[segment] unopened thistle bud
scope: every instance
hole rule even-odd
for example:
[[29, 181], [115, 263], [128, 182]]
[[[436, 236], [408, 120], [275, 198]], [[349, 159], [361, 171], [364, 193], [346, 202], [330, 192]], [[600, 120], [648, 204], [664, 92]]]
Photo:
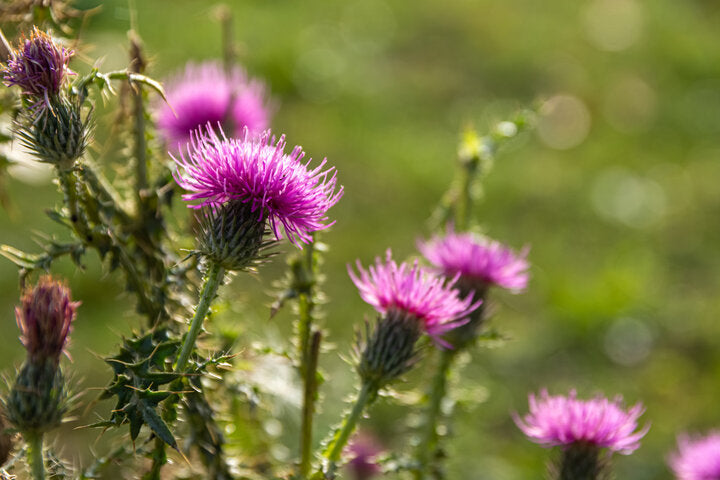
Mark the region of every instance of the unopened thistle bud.
[[241, 271], [252, 267], [261, 262], [264, 257], [262, 250], [274, 244], [274, 240], [262, 240], [267, 232], [266, 222], [260, 220], [252, 213], [249, 205], [240, 201], [232, 201], [219, 206], [211, 205], [206, 207], [200, 219], [200, 231], [198, 237], [198, 244], [197, 253], [207, 260], [219, 265], [228, 271]]
[[24, 37], [17, 49], [12, 52], [6, 66], [2, 68], [6, 86], [18, 85], [21, 89], [23, 94], [33, 102], [33, 110], [37, 107], [44, 107], [52, 110], [55, 106], [53, 101], [60, 93], [66, 76], [74, 74], [68, 67], [69, 61], [74, 53], [57, 44], [50, 36], [34, 27], [29, 38]]
[[351, 278], [359, 290], [361, 297], [382, 315], [362, 350], [358, 370], [364, 382], [371, 382], [379, 386], [386, 384], [412, 367], [415, 360], [415, 343], [423, 332], [442, 344], [442, 335], [466, 322], [466, 317], [479, 306], [481, 302], [474, 302], [471, 295], [461, 298], [459, 292], [453, 288], [452, 283], [446, 283], [444, 278], [419, 267], [416, 261], [412, 267], [405, 263], [398, 266], [392, 259], [389, 249], [384, 262], [377, 257], [375, 264], [365, 271], [358, 261], [357, 265], [359, 276], [349, 269]]
[[22, 112], [15, 125], [15, 132], [24, 147], [41, 162], [54, 165], [63, 170], [69, 170], [84, 153], [90, 137], [89, 114], [83, 119], [80, 105], [75, 101], [60, 96], [52, 102], [52, 112], [39, 113], [31, 110]]
[[6, 404], [8, 419], [23, 433], [41, 433], [53, 428], [62, 420], [67, 397], [63, 375], [59, 366], [60, 357], [64, 349], [79, 302], [71, 302], [70, 291], [67, 286], [47, 276], [41, 278], [35, 287], [26, 291], [22, 298], [20, 307], [16, 307], [16, 318], [22, 334], [21, 340], [27, 351], [27, 357], [13, 386]]

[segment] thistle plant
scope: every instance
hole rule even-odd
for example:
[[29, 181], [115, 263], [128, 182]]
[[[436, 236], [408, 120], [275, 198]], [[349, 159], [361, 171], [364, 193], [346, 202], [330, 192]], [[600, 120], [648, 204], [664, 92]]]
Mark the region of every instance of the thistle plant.
[[[27, 355], [2, 402], [9, 426], [21, 434], [23, 444], [0, 469], [0, 478], [8, 478], [26, 460], [33, 479], [168, 478], [328, 480], [345, 477], [364, 480], [389, 473], [421, 479], [444, 479], [444, 435], [453, 420], [441, 406], [454, 398], [451, 379], [460, 374], [458, 358], [470, 358], [489, 333], [490, 315], [496, 292], [523, 293], [530, 285], [529, 248], [516, 250], [481, 233], [493, 228], [479, 223], [476, 213], [484, 180], [501, 148], [533, 124], [534, 111], [524, 111], [482, 136], [471, 129], [462, 134], [454, 181], [440, 201], [418, 246], [420, 257], [394, 260], [390, 249], [366, 267], [359, 261], [346, 269], [361, 298], [375, 310], [375, 320], [355, 323], [360, 331], [350, 361], [359, 381], [344, 415], [320, 444], [314, 436], [326, 418], [315, 418], [329, 403], [322, 364], [334, 333], [322, 319], [323, 261], [336, 217], [330, 212], [345, 194], [334, 166], [307, 158], [302, 146], [288, 148], [285, 136], [275, 137], [270, 129], [275, 106], [268, 84], [238, 63], [228, 8], [221, 11], [224, 59], [188, 63], [164, 85], [150, 77], [156, 52], [147, 52], [136, 30], [129, 32], [128, 67], [108, 72], [81, 64], [89, 57], [82, 44], [58, 37], [70, 29], [35, 26], [13, 43], [0, 41], [3, 83], [0, 113], [13, 119], [11, 137], [38, 161], [52, 166], [59, 191], [58, 206], [47, 213], [65, 232], [41, 238], [39, 253], [2, 245], [0, 253], [18, 266], [23, 298], [15, 313]], [[113, 402], [91, 427], [122, 430], [128, 436], [86, 465], [73, 466], [53, 451], [47, 435], [68, 418], [68, 389], [61, 364], [78, 305], [63, 282], [39, 274], [53, 269], [66, 256], [80, 269], [96, 259], [110, 280], [119, 271], [140, 322], [103, 359], [111, 374], [98, 399]], [[548, 469], [554, 480], [597, 480], [609, 478], [611, 455], [635, 452], [649, 428], [638, 426], [643, 406], [625, 407], [619, 398], [579, 400], [575, 393], [554, 397], [545, 392], [530, 396], [530, 413], [514, 420], [531, 441], [559, 449], [559, 460]], [[288, 300], [294, 305], [294, 330], [279, 325], [279, 345], [270, 346], [245, 335], [249, 322], [234, 300], [222, 317], [234, 325], [225, 329], [206, 321], [232, 275], [252, 272], [264, 283], [269, 273], [261, 266], [280, 251], [282, 242], [290, 245], [285, 278], [267, 316], [273, 317]], [[378, 399], [406, 377], [413, 383], [403, 400], [418, 407], [407, 451], [383, 450], [355, 431]], [[682, 436], [668, 463], [680, 480], [706, 480], [718, 478], [718, 434], [700, 438]], [[0, 10], [33, 20], [50, 11], [49, 25], [78, 16], [62, 2], [22, 0]], [[276, 364], [255, 379], [261, 361], [278, 357], [299, 382], [287, 409], [266, 392], [273, 382], [289, 383]], [[93, 136], [98, 100], [113, 108], [119, 107], [108, 143], [100, 146]], [[286, 434], [285, 418], [297, 415], [297, 438]], [[7, 448], [0, 437], [0, 463]], [[407, 375], [421, 365], [424, 375]], [[178, 196], [187, 208], [176, 208]]]
[[639, 448], [641, 440], [649, 430], [649, 424], [639, 429], [638, 420], [645, 408], [639, 403], [626, 410], [620, 397], [611, 401], [599, 396], [589, 400], [578, 400], [575, 391], [571, 391], [568, 396], [551, 396], [544, 390], [537, 396], [531, 394], [529, 398], [530, 412], [524, 417], [515, 416], [515, 421], [519, 428], [533, 441], [547, 447], [558, 446], [562, 447], [562, 454], [558, 464], [550, 466], [551, 478], [561, 480], [596, 480], [610, 478], [610, 454], [615, 453], [627, 455]]
[[43, 452], [43, 435], [59, 425], [67, 409], [68, 396], [64, 377], [59, 365], [61, 355], [64, 350], [79, 303], [71, 301], [69, 289], [65, 285], [47, 276], [41, 278], [35, 287], [26, 290], [15, 312], [18, 325], [21, 331], [21, 340], [27, 352], [27, 357], [16, 378], [8, 397], [4, 402], [9, 421], [21, 432], [28, 447], [28, 461], [33, 480], [45, 479], [45, 472]]

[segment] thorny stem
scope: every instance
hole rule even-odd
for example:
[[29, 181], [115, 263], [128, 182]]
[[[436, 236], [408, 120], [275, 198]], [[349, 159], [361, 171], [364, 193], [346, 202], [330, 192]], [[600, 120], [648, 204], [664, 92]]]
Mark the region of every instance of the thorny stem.
[[216, 263], [210, 262], [205, 276], [199, 301], [188, 332], [185, 338], [175, 366], [175, 372], [181, 373], [185, 371], [189, 359], [197, 338], [202, 328], [203, 322], [208, 313], [213, 300], [221, 283], [224, 272], [223, 267]]
[[325, 460], [325, 478], [330, 479], [334, 479], [343, 450], [356, 427], [358, 422], [361, 417], [366, 406], [373, 402], [377, 396], [378, 387], [375, 383], [369, 382], [364, 382], [358, 394], [358, 396], [351, 410], [347, 413], [340, 426], [333, 438], [328, 444], [323, 455]]
[[318, 331], [314, 331], [308, 354], [309, 353], [304, 374], [305, 379], [303, 405], [300, 448], [301, 452], [300, 469], [300, 479], [306, 479], [310, 473], [312, 457], [312, 446], [313, 418], [315, 411], [315, 401], [317, 397], [317, 378], [316, 374], [322, 334]]
[[441, 415], [441, 405], [447, 391], [447, 383], [450, 370], [457, 351], [453, 350], [444, 349], [440, 351], [440, 356], [438, 365], [427, 395], [428, 399], [428, 403], [424, 413], [424, 423], [416, 453], [418, 465], [417, 469], [413, 472], [414, 480], [423, 480], [427, 478], [431, 478], [428, 471], [431, 463], [434, 459], [438, 444], [437, 425]]
[[[142, 86], [138, 83], [131, 83], [130, 87], [133, 104], [133, 115], [134, 127], [133, 131], [134, 139], [135, 175], [136, 211], [136, 215], [141, 218], [148, 213], [145, 210], [145, 196], [147, 193], [148, 184], [147, 173], [146, 143], [145, 132], [146, 128], [145, 121], [145, 113]], [[135, 73], [141, 74], [144, 67], [144, 60], [142, 56], [140, 42], [138, 35], [131, 31], [130, 35], [131, 51], [131, 63], [129, 70]]]
[[130, 455], [134, 452], [124, 444], [123, 444], [113, 450], [105, 456], [97, 458], [91, 466], [83, 471], [78, 480], [87, 480], [99, 478], [100, 472], [106, 467], [122, 458]]
[[25, 435], [24, 435], [27, 445], [27, 459], [33, 480], [45, 480], [45, 470], [43, 452], [43, 433], [30, 433]]
[[477, 159], [473, 159], [462, 165], [461, 172], [461, 188], [457, 204], [455, 219], [455, 228], [459, 231], [463, 231], [467, 229], [469, 225], [472, 213], [472, 206], [473, 202], [472, 193], [472, 187], [479, 169], [478, 163]]
[[308, 360], [310, 339], [313, 327], [312, 325], [313, 319], [312, 315], [314, 307], [313, 293], [314, 271], [314, 242], [312, 242], [304, 248], [304, 256], [301, 260], [296, 280], [300, 291], [298, 300], [299, 304], [299, 318], [298, 333], [299, 337], [298, 352], [298, 356], [300, 360], [300, 371], [305, 381], [306, 364]]

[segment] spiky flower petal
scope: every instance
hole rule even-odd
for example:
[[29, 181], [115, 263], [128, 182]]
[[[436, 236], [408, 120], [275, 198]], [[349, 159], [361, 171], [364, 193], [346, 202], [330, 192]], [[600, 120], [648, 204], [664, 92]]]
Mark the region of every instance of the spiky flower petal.
[[417, 261], [410, 267], [406, 262], [398, 265], [392, 260], [391, 250], [387, 249], [385, 262], [379, 258], [366, 270], [357, 262], [358, 275], [348, 266], [349, 275], [357, 287], [363, 300], [371, 305], [378, 311], [385, 314], [392, 310], [398, 310], [414, 316], [420, 322], [425, 332], [436, 340], [442, 343], [439, 337], [444, 333], [464, 323], [467, 316], [480, 305], [480, 301], [473, 302], [472, 294], [460, 299], [459, 291], [453, 288], [454, 280], [446, 283], [446, 279], [420, 267]]
[[526, 288], [528, 281], [528, 272], [529, 264], [526, 259], [528, 250], [524, 249], [518, 254], [500, 243], [472, 233], [455, 233], [451, 226], [445, 236], [437, 236], [426, 242], [418, 242], [418, 248], [431, 264], [448, 277], [459, 275], [463, 285], [471, 286], [478, 290], [485, 289], [490, 286], [499, 286], [517, 294]]
[[648, 432], [649, 424], [638, 431], [638, 419], [644, 411], [644, 407], [639, 403], [627, 410], [623, 407], [621, 398], [617, 397], [611, 401], [600, 396], [587, 400], [578, 400], [574, 390], [567, 396], [550, 396], [546, 390], [542, 390], [537, 398], [533, 393], [529, 397], [530, 412], [523, 418], [515, 416], [516, 425], [533, 441], [546, 446], [568, 446], [579, 443], [593, 446], [624, 454], [630, 454], [640, 446], [640, 439]]
[[323, 170], [325, 159], [313, 169], [308, 168], [310, 161], [300, 163], [305, 154], [297, 145], [290, 154], [285, 153], [285, 137], [276, 140], [269, 130], [258, 137], [253, 136], [246, 127], [242, 139], [228, 139], [221, 130], [219, 135], [208, 125], [205, 129], [194, 132], [191, 143], [179, 159], [173, 157], [179, 167], [175, 175], [176, 182], [189, 193], [182, 195], [186, 201], [198, 203], [188, 205], [193, 209], [211, 205], [220, 205], [230, 201], [239, 201], [248, 205], [250, 213], [260, 222], [267, 221], [276, 238], [282, 238], [281, 226], [291, 243], [297, 245], [311, 242], [311, 233], [328, 227], [335, 222], [328, 222], [327, 211], [342, 197], [343, 187], [336, 188], [336, 173], [334, 168]]
[[16, 85], [22, 89], [22, 94], [32, 98], [36, 105], [43, 105], [49, 108], [51, 99], [59, 94], [66, 76], [74, 74], [68, 67], [69, 61], [74, 52], [59, 45], [47, 34], [34, 27], [29, 38], [24, 37], [17, 49], [13, 53], [6, 66], [2, 68], [5, 84], [9, 86]]
[[683, 435], [678, 438], [678, 450], [669, 457], [669, 463], [675, 475], [678, 480], [715, 480], [720, 479], [720, 431], [714, 431], [705, 436], [693, 438], [687, 435]]
[[157, 123], [161, 133], [170, 146], [174, 148], [179, 144], [183, 146], [191, 139], [191, 132], [210, 123], [214, 126], [220, 124], [227, 133], [233, 137], [241, 137], [245, 126], [252, 133], [258, 134], [268, 128], [271, 116], [271, 109], [268, 105], [265, 85], [260, 80], [250, 79], [241, 67], [235, 66], [227, 72], [219, 62], [210, 61], [199, 64], [189, 63], [183, 72], [170, 79], [166, 84], [167, 103], [158, 104], [157, 114], [158, 118]]

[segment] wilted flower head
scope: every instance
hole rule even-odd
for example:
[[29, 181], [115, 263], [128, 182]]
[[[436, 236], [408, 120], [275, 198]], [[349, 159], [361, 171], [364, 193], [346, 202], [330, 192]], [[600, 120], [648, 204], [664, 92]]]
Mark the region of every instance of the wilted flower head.
[[183, 73], [177, 75], [166, 84], [166, 94], [168, 103], [159, 104], [158, 113], [158, 126], [167, 142], [174, 148], [178, 143], [183, 145], [191, 140], [191, 132], [208, 124], [222, 126], [225, 132], [234, 137], [241, 137], [245, 126], [252, 133], [258, 134], [268, 128], [271, 115], [271, 110], [266, 99], [264, 83], [249, 78], [243, 68], [236, 66], [227, 72], [219, 62], [206, 62], [201, 64], [188, 63]]
[[357, 287], [363, 300], [382, 313], [400, 311], [411, 315], [421, 322], [426, 333], [438, 342], [443, 343], [439, 336], [465, 322], [468, 315], [480, 305], [481, 301], [473, 302], [472, 294], [460, 299], [459, 291], [453, 288], [453, 281], [446, 283], [446, 279], [419, 266], [417, 261], [410, 267], [406, 262], [398, 266], [391, 258], [391, 252], [388, 248], [384, 262], [378, 256], [374, 265], [365, 270], [358, 260], [357, 265], [359, 276], [350, 268], [348, 268], [349, 275]]
[[253, 136], [247, 128], [241, 139], [228, 139], [221, 131], [219, 136], [208, 124], [207, 129], [194, 132], [191, 143], [176, 161], [179, 167], [175, 175], [176, 183], [189, 192], [182, 196], [187, 201], [200, 201], [189, 206], [193, 208], [223, 204], [232, 201], [239, 201], [250, 206], [249, 211], [257, 217], [258, 222], [267, 221], [276, 238], [282, 238], [281, 225], [290, 241], [297, 246], [299, 242], [310, 243], [312, 232], [324, 229], [335, 222], [328, 222], [327, 211], [341, 198], [343, 191], [342, 187], [336, 190], [336, 173], [334, 167], [324, 170], [325, 160], [313, 169], [309, 169], [310, 160], [300, 163], [305, 154], [298, 145], [289, 154], [285, 153], [285, 137], [276, 140], [269, 130], [258, 137]]
[[21, 305], [15, 309], [17, 323], [22, 333], [21, 340], [27, 351], [30, 363], [40, 363], [44, 360], [50, 360], [57, 364], [65, 345], [80, 302], [72, 302], [69, 289], [64, 283], [54, 280], [49, 276], [42, 276], [36, 286], [25, 291], [21, 299]]
[[692, 438], [686, 435], [678, 437], [678, 450], [669, 458], [669, 463], [675, 475], [678, 480], [715, 480], [720, 479], [720, 431], [714, 431], [704, 437]]
[[647, 433], [649, 425], [637, 431], [638, 419], [644, 411], [644, 407], [639, 403], [627, 410], [622, 406], [622, 399], [618, 397], [612, 401], [599, 396], [589, 400], [578, 400], [574, 390], [567, 396], [550, 396], [546, 390], [542, 390], [538, 398], [532, 393], [529, 397], [530, 412], [523, 418], [515, 417], [516, 424], [532, 441], [547, 446], [569, 446], [575, 444], [591, 445], [623, 454], [630, 454], [640, 446], [639, 440]]
[[528, 272], [529, 264], [526, 259], [527, 248], [518, 254], [500, 243], [472, 233], [455, 233], [451, 227], [445, 236], [437, 236], [426, 242], [418, 242], [418, 248], [427, 260], [446, 276], [451, 277], [460, 274], [460, 281], [465, 286], [478, 290], [482, 290], [494, 285], [508, 289], [516, 293], [525, 289], [528, 282]]
[[69, 61], [74, 52], [56, 44], [50, 36], [34, 27], [29, 38], [24, 38], [3, 69], [5, 84], [9, 86], [18, 85], [22, 90], [23, 94], [34, 98], [36, 105], [43, 105], [50, 108], [50, 99], [58, 95], [66, 75], [74, 74], [68, 67]]

